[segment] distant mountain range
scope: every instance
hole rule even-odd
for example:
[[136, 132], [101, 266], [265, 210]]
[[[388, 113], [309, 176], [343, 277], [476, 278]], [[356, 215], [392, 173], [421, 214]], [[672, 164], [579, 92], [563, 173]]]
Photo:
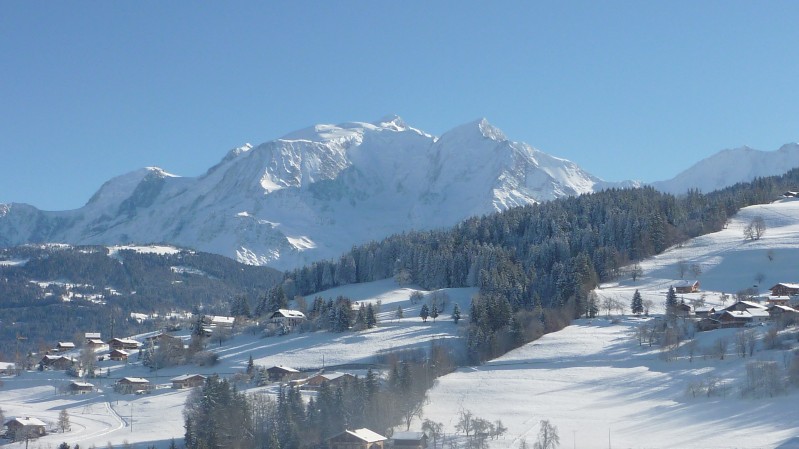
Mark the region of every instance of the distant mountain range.
[[[77, 244], [166, 243], [224, 255], [245, 263], [285, 269], [300, 266], [312, 261], [336, 257], [354, 245], [404, 231], [452, 226], [467, 217], [612, 187], [635, 187], [639, 182], [608, 183], [597, 178], [570, 161], [546, 154], [524, 143], [511, 141], [484, 119], [462, 125], [436, 137], [407, 125], [394, 115], [374, 123], [355, 122], [336, 125], [317, 125], [254, 147], [250, 144], [234, 149], [201, 177], [178, 177], [156, 167], [145, 168], [108, 180], [83, 208], [67, 211], [41, 211], [27, 204], [0, 204], [0, 248], [27, 243], [59, 242]], [[743, 180], [744, 175], [760, 176], [759, 167], [785, 166], [788, 162], [748, 164], [749, 173], [732, 172], [734, 155], [721, 171], [711, 169], [717, 165], [697, 166], [670, 181], [652, 184], [662, 190], [682, 193], [694, 180], [729, 185]], [[799, 154], [793, 146], [784, 153]], [[704, 191], [713, 189], [697, 184]]]

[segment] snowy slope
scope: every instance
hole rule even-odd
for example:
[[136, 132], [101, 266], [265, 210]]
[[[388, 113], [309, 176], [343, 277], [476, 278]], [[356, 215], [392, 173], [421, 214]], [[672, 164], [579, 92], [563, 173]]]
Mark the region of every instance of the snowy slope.
[[0, 246], [54, 241], [81, 244], [168, 243], [229, 256], [250, 264], [268, 264], [280, 269], [337, 256], [357, 244], [411, 229], [429, 229], [453, 225], [464, 218], [555, 198], [589, 192], [610, 186], [571, 162], [548, 155], [525, 144], [511, 141], [484, 119], [462, 125], [437, 138], [405, 124], [399, 117], [388, 117], [375, 123], [353, 123], [314, 126], [257, 146], [246, 145], [232, 150], [204, 175], [193, 178], [175, 176], [153, 166], [111, 179], [105, 183], [83, 208], [70, 211], [44, 212], [23, 204], [0, 205]]
[[694, 188], [706, 193], [736, 184], [740, 182], [748, 182], [758, 177], [781, 175], [793, 168], [799, 167], [799, 143], [789, 143], [775, 151], [767, 152], [745, 147], [723, 150], [695, 164], [671, 179], [650, 184], [660, 191], [675, 194], [684, 194], [689, 189]]

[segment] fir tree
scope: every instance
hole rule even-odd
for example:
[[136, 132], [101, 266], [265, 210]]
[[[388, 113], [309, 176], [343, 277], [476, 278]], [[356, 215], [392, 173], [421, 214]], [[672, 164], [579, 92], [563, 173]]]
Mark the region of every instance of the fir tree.
[[666, 312], [667, 316], [675, 316], [676, 310], [678, 304], [676, 292], [672, 285], [670, 286], [667, 294], [666, 301]]
[[631, 304], [631, 310], [633, 314], [640, 315], [644, 310], [643, 301], [640, 293], [638, 289], [636, 289], [633, 296]]
[[426, 322], [430, 313], [430, 312], [429, 308], [427, 304], [423, 304], [421, 308], [419, 316], [422, 318], [423, 322]]
[[452, 317], [454, 324], [458, 324], [458, 323], [461, 318], [461, 314], [460, 309], [457, 303], [453, 305]]

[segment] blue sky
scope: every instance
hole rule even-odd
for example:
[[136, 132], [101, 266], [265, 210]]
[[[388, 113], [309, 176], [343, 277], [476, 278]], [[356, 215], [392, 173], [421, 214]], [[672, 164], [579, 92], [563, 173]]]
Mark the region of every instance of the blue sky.
[[197, 176], [219, 161], [229, 149], [247, 142], [258, 144], [313, 124], [376, 120], [394, 112], [413, 126], [438, 135], [455, 126], [484, 116], [510, 138], [575, 162], [604, 180], [663, 180], [721, 149], [747, 145], [767, 151], [799, 139], [799, 2], [674, 1], [458, 2], [306, 2], [0, 2], [0, 202], [25, 202], [49, 210], [80, 208], [108, 178], [153, 164], [183, 176]]

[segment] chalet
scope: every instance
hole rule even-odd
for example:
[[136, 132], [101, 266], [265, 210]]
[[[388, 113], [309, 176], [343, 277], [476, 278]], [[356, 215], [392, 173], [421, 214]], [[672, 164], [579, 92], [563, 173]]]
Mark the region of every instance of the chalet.
[[773, 304], [768, 307], [768, 312], [772, 320], [777, 320], [784, 317], [788, 319], [794, 319], [799, 318], [799, 311], [791, 307], [785, 305]]
[[689, 317], [691, 314], [692, 310], [690, 305], [683, 303], [685, 302], [680, 302], [675, 308], [674, 312], [675, 316], [680, 317]]
[[700, 319], [697, 323], [697, 329], [700, 331], [705, 331], [718, 329], [722, 327], [722, 324], [720, 320], [716, 318], [711, 316], [707, 316]]
[[145, 338], [145, 343], [157, 345], [162, 342], [167, 341], [171, 344], [178, 345], [182, 346], [183, 344], [182, 340], [178, 337], [165, 333], [161, 333], [151, 336]]
[[730, 311], [747, 311], [751, 309], [762, 310], [767, 310], [767, 307], [755, 302], [749, 301], [737, 301], [737, 302], [727, 307], [725, 310]]
[[281, 365], [277, 365], [279, 366], [274, 366], [267, 369], [268, 377], [270, 381], [280, 381], [287, 378], [299, 373], [299, 371], [293, 368]]
[[213, 328], [215, 327], [222, 328], [232, 329], [234, 325], [235, 321], [235, 317], [223, 316], [209, 316], [207, 315], [202, 318], [204, 324]]
[[145, 393], [152, 390], [153, 386], [147, 379], [134, 377], [124, 377], [116, 382], [115, 386], [115, 390], [122, 393]]
[[693, 280], [683, 280], [673, 285], [676, 294], [693, 293], [699, 291], [700, 284], [699, 281]]
[[279, 309], [270, 315], [270, 322], [276, 324], [283, 326], [285, 328], [291, 329], [302, 323], [306, 320], [305, 314], [297, 310]]
[[799, 197], [799, 192], [795, 191], [787, 191], [782, 194], [783, 199], [784, 198], [795, 198]]
[[129, 356], [129, 352], [119, 349], [115, 349], [110, 352], [109, 357], [111, 360], [116, 361], [127, 361]]
[[93, 339], [100, 340], [102, 339], [101, 334], [100, 332], [86, 332], [84, 335], [85, 340], [88, 342], [88, 341]]
[[111, 350], [116, 349], [122, 350], [131, 349], [138, 349], [141, 344], [137, 341], [132, 339], [120, 338], [113, 338], [107, 342]]
[[63, 356], [50, 355], [46, 355], [40, 360], [39, 364], [44, 368], [56, 370], [64, 370], [70, 367], [73, 363], [73, 359]]
[[394, 432], [390, 441], [390, 445], [395, 449], [426, 449], [428, 445], [428, 438], [424, 432]]
[[387, 438], [366, 428], [347, 430], [328, 439], [328, 444], [330, 449], [383, 449]]
[[97, 349], [102, 347], [106, 344], [102, 339], [98, 338], [91, 338], [86, 340], [86, 346], [92, 349]]
[[694, 309], [694, 315], [698, 318], [704, 318], [711, 317], [716, 314], [716, 310], [715, 307], [699, 307]]
[[799, 295], [799, 284], [795, 283], [778, 283], [769, 289], [772, 296], [790, 296]]
[[732, 310], [725, 310], [720, 314], [718, 315], [718, 319], [720, 326], [725, 328], [734, 327], [741, 327], [745, 326], [748, 321], [750, 317], [749, 313], [745, 311]]
[[75, 343], [71, 342], [58, 342], [57, 346], [55, 348], [57, 352], [62, 352], [74, 350], [76, 348]]
[[173, 389], [193, 388], [198, 386], [202, 386], [205, 381], [206, 377], [202, 375], [196, 374], [186, 374], [171, 379]]
[[82, 394], [91, 393], [94, 389], [94, 385], [90, 383], [84, 382], [72, 381], [68, 387], [71, 394]]
[[348, 373], [324, 373], [318, 374], [307, 379], [307, 380], [303, 386], [304, 389], [318, 389], [325, 381], [331, 386], [336, 386], [344, 384], [344, 383], [354, 381], [355, 377]]
[[7, 428], [6, 436], [15, 440], [23, 438], [26, 436], [37, 438], [46, 434], [46, 424], [37, 418], [25, 417], [23, 418], [15, 418], [8, 421], [5, 424]]

